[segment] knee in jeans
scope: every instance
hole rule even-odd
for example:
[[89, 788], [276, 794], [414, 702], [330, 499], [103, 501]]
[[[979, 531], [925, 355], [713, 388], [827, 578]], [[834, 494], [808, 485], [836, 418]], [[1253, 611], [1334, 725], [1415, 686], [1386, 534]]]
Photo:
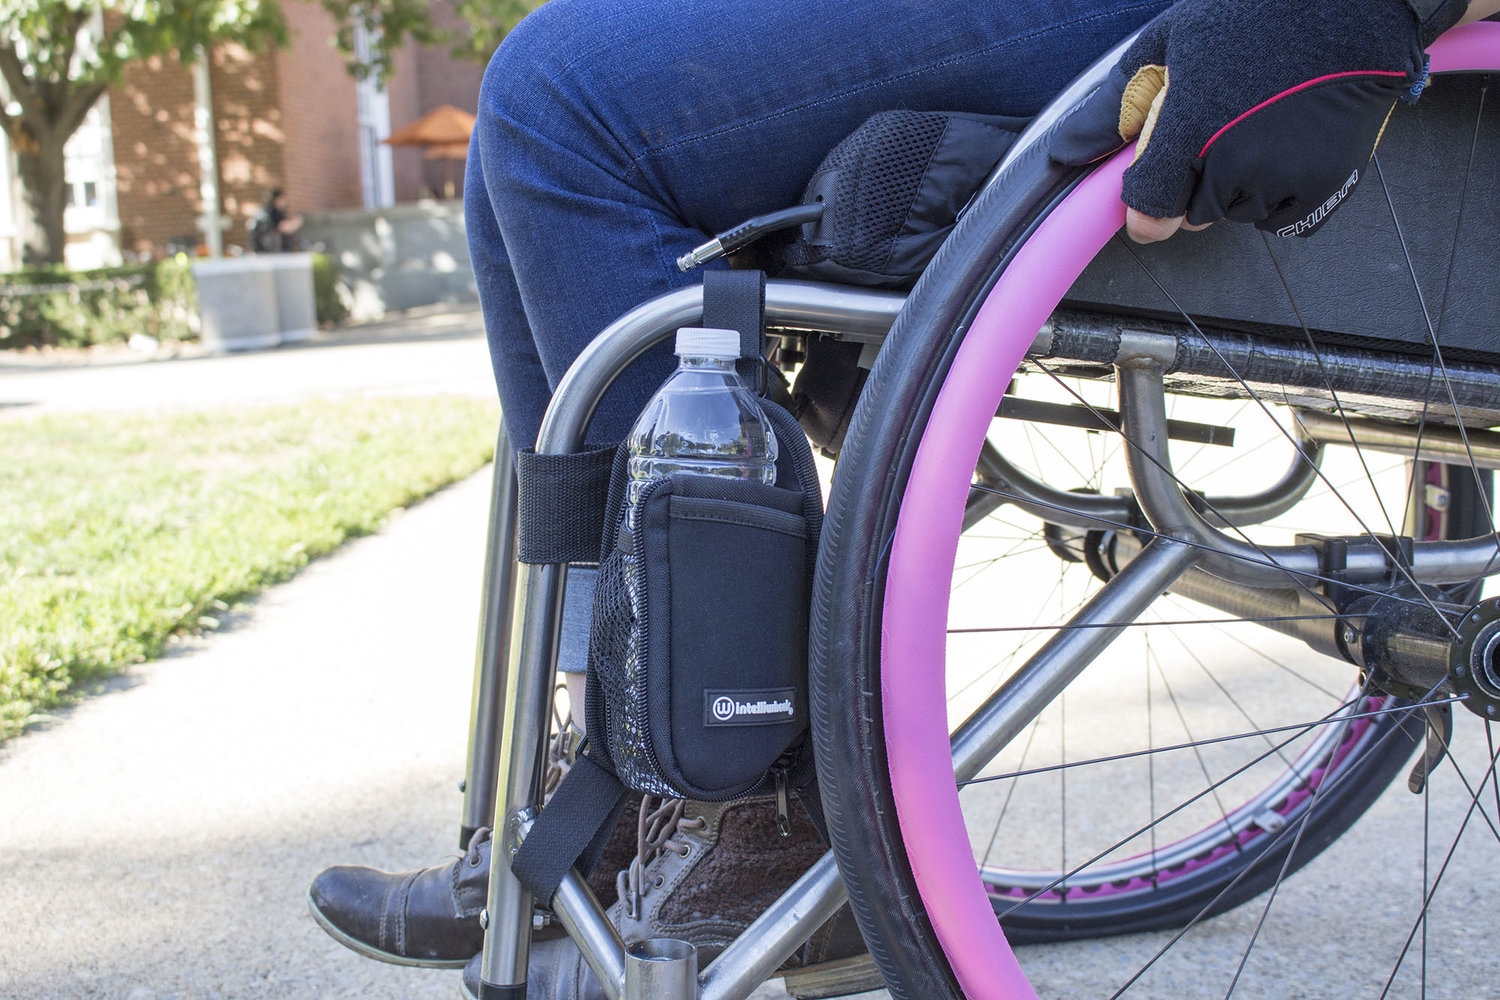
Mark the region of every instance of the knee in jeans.
[[552, 137], [571, 147], [565, 138], [581, 129], [597, 135], [597, 97], [611, 91], [604, 68], [621, 48], [599, 22], [610, 20], [614, 0], [551, 0], [527, 16], [503, 41], [490, 60], [479, 94], [480, 128], [501, 123]]

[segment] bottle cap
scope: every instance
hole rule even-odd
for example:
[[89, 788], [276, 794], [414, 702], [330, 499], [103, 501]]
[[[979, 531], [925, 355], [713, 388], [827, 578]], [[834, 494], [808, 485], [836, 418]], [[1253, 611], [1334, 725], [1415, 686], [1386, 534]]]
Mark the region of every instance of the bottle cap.
[[678, 330], [675, 345], [675, 353], [680, 357], [707, 357], [721, 359], [737, 359], [740, 353], [740, 335], [737, 331], [723, 329], [686, 327]]

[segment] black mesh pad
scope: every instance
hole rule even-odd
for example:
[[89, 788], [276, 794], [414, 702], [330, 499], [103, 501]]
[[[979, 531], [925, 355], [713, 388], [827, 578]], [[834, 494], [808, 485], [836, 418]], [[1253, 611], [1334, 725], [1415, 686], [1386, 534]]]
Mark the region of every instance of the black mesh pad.
[[804, 227], [802, 236], [781, 252], [790, 275], [896, 288], [912, 283], [954, 225], [957, 215], [1010, 145], [1024, 122], [1016, 118], [937, 112], [892, 111], [873, 116], [831, 151], [816, 171], [803, 197], [804, 203], [822, 202], [825, 206], [822, 220]]

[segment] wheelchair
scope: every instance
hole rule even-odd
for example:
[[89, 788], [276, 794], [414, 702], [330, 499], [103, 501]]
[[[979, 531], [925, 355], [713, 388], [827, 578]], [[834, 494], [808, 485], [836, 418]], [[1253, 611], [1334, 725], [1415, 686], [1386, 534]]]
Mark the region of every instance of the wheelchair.
[[[1252, 945], [1270, 916], [1309, 905], [1291, 874], [1340, 840], [1403, 775], [1420, 833], [1379, 843], [1364, 884], [1334, 887], [1332, 911], [1356, 927], [1396, 907], [1397, 940], [1364, 967], [1371, 996], [1495, 978], [1487, 904], [1464, 906], [1461, 841], [1500, 839], [1500, 790], [1491, 722], [1500, 712], [1500, 600], [1483, 594], [1500, 564], [1490, 485], [1500, 452], [1500, 282], [1494, 281], [1500, 210], [1500, 114], [1488, 106], [1488, 74], [1500, 70], [1500, 23], [1451, 31], [1432, 48], [1434, 82], [1415, 109], [1398, 111], [1362, 184], [1312, 241], [1285, 240], [1227, 224], [1145, 248], [1124, 241], [1119, 190], [1129, 151], [1086, 170], [1058, 165], [1047, 153], [1058, 120], [1096, 87], [1121, 50], [1106, 55], [1034, 121], [995, 171], [910, 294], [775, 280], [766, 289], [767, 327], [795, 357], [809, 338], [830, 337], [880, 348], [834, 468], [812, 602], [809, 670], [814, 739], [832, 850], [701, 973], [669, 942], [626, 948], [575, 871], [552, 904], [610, 996], [746, 997], [848, 899], [880, 976], [895, 997], [1165, 994], [1318, 995], [1306, 968], [1257, 963], [1249, 946], [1215, 970], [1191, 933], [1216, 921], [1238, 920]], [[461, 837], [493, 825], [497, 859], [525, 838], [538, 805], [565, 566], [515, 563], [513, 458], [502, 427], [497, 452]], [[543, 454], [580, 450], [593, 401], [647, 347], [702, 318], [701, 287], [647, 301], [602, 332], [558, 386], [537, 444]], [[483, 979], [495, 997], [523, 996], [533, 900], [500, 863], [492, 872]], [[1123, 971], [1094, 951], [1046, 950], [1121, 935], [1145, 942], [1144, 969]], [[1436, 781], [1459, 782], [1464, 810], [1433, 818], [1426, 799]], [[1100, 981], [1051, 980], [1057, 957]], [[1429, 904], [1445, 894], [1460, 904], [1447, 922]], [[1417, 887], [1392, 889], [1405, 869], [1417, 869]]]

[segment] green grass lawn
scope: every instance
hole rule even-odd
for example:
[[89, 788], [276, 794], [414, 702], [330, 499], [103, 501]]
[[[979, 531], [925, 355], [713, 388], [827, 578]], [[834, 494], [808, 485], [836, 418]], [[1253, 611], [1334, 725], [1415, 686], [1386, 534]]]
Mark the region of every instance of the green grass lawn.
[[215, 626], [217, 614], [267, 585], [287, 579], [310, 560], [378, 527], [388, 513], [476, 470], [491, 458], [499, 409], [491, 402], [457, 396], [310, 402], [292, 406], [154, 415], [89, 414], [0, 421], [0, 740], [7, 738], [90, 682], [162, 653], [173, 636]]

